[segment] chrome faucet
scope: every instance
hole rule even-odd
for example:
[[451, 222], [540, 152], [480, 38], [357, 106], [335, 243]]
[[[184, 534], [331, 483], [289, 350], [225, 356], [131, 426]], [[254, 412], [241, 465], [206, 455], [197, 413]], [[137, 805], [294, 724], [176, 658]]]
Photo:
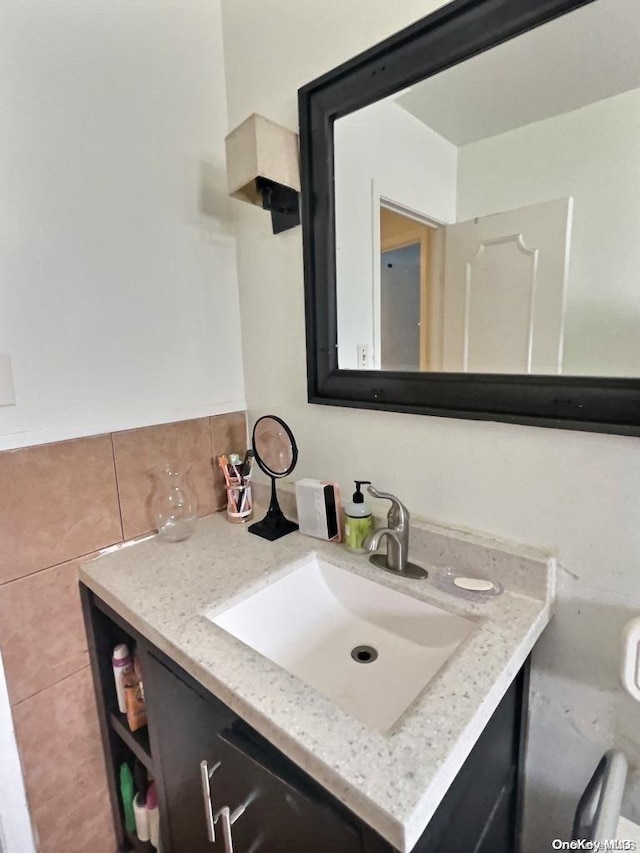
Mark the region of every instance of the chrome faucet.
[[366, 536], [363, 542], [363, 549], [368, 552], [376, 552], [380, 545], [380, 540], [385, 536], [387, 540], [387, 550], [386, 555], [373, 553], [369, 560], [378, 567], [395, 574], [410, 578], [425, 578], [429, 575], [426, 570], [408, 561], [409, 549], [409, 525], [410, 515], [408, 510], [397, 497], [391, 494], [378, 491], [374, 486], [368, 485], [368, 493], [374, 497], [392, 501], [387, 517], [387, 527], [376, 530]]

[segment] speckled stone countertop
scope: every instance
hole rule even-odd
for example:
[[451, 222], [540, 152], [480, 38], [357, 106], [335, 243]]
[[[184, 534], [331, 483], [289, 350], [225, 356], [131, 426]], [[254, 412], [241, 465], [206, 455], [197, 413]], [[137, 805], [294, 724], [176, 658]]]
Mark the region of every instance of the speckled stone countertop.
[[[113, 609], [399, 850], [411, 851], [504, 694], [548, 622], [551, 615], [555, 562], [548, 554], [412, 520], [411, 559], [427, 567], [452, 566], [468, 574], [481, 574], [501, 583], [504, 594], [477, 603], [446, 592], [433, 583], [440, 571], [436, 568], [428, 580], [415, 581], [399, 578], [371, 566], [366, 558], [350, 555], [342, 546], [293, 534], [271, 544], [218, 515], [201, 520], [192, 539], [169, 545], [156, 537], [106, 553], [81, 567], [80, 579]], [[287, 573], [289, 564], [312, 552], [360, 575], [477, 621], [477, 627], [388, 732], [374, 730], [335, 706], [331, 701], [204, 618], [204, 612], [222, 611]]]

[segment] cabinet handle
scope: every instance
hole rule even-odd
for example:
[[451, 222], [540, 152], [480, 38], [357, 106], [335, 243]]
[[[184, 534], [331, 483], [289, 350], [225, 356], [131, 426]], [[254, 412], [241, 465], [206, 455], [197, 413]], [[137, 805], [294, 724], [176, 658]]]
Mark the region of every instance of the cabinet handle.
[[233, 853], [232, 826], [240, 816], [244, 813], [246, 809], [245, 805], [241, 805], [231, 813], [228, 806], [223, 807], [216, 816], [215, 821], [221, 820], [221, 822], [225, 853]]
[[210, 770], [206, 759], [200, 762], [201, 779], [208, 840], [213, 843], [215, 842], [215, 825], [216, 819], [214, 819], [211, 797], [210, 779], [216, 771], [221, 766], [221, 762], [217, 762]]

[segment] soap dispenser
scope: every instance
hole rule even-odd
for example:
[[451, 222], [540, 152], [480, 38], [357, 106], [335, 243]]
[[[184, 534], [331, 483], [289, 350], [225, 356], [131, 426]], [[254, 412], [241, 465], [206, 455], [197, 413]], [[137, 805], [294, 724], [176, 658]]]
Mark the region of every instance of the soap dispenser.
[[365, 502], [365, 498], [361, 491], [361, 485], [370, 484], [370, 481], [361, 481], [355, 480], [356, 491], [352, 494], [352, 501], [345, 506], [345, 544], [348, 550], [357, 553], [364, 553], [362, 545], [365, 538], [373, 529], [373, 519], [372, 510], [369, 504]]

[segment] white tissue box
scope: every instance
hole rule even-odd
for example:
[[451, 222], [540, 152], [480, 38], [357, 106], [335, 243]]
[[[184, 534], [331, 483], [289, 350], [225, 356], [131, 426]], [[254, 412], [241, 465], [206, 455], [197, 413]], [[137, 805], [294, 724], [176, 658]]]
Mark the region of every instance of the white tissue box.
[[326, 540], [340, 540], [340, 528], [339, 513], [340, 505], [338, 484], [332, 483], [326, 483], [310, 478], [305, 478], [296, 482], [295, 486], [299, 531], [303, 534]]

